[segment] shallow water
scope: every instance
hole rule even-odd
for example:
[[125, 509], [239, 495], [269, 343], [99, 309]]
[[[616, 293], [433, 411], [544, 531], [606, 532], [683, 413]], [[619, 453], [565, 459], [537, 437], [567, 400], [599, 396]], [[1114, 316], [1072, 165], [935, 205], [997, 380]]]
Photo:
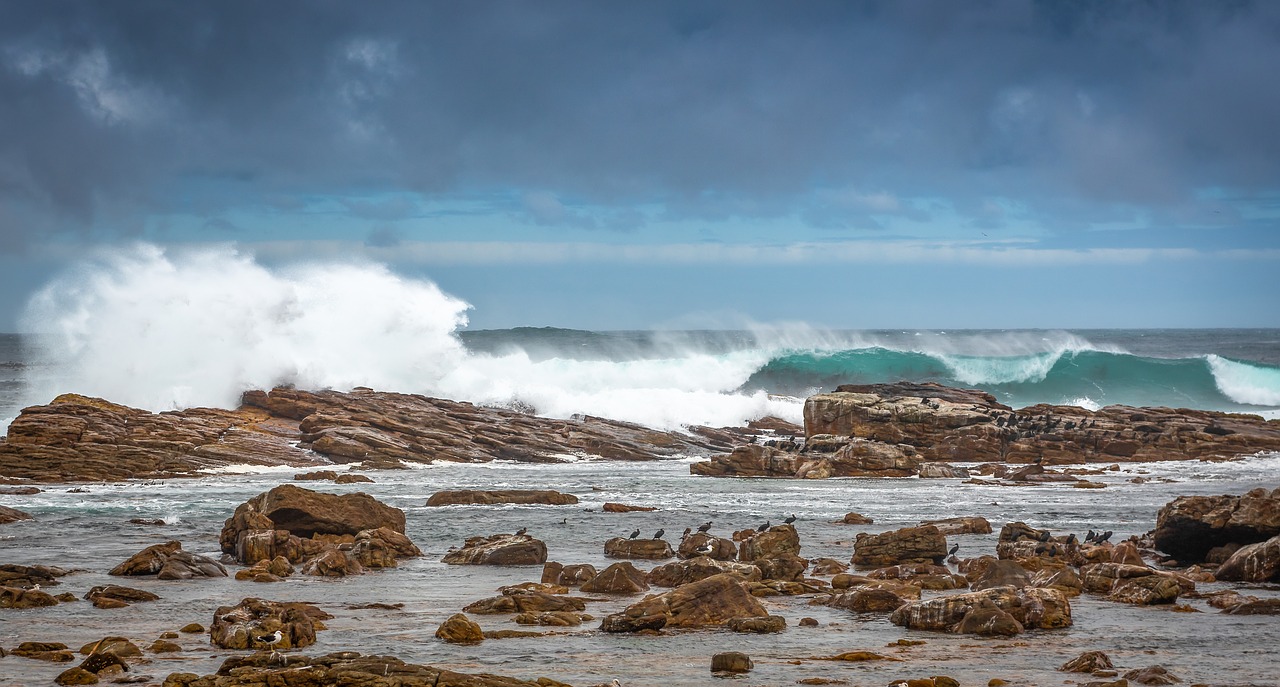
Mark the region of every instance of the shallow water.
[[[440, 465], [405, 471], [369, 472], [377, 484], [303, 483], [309, 488], [338, 493], [362, 490], [407, 512], [407, 532], [426, 554], [393, 570], [340, 580], [295, 577], [273, 585], [228, 580], [172, 581], [109, 578], [104, 572], [147, 545], [178, 538], [187, 550], [216, 556], [218, 531], [240, 502], [292, 478], [293, 468], [184, 480], [88, 485], [88, 494], [67, 493], [71, 485], [51, 485], [42, 495], [5, 497], [6, 504], [33, 514], [37, 520], [0, 527], [0, 562], [55, 565], [84, 569], [48, 591], [83, 594], [94, 585], [114, 582], [157, 592], [163, 599], [118, 610], [99, 610], [84, 602], [26, 611], [0, 610], [0, 645], [10, 649], [22, 641], [61, 641], [75, 648], [108, 635], [124, 635], [145, 648], [162, 633], [194, 621], [208, 626], [215, 608], [251, 596], [316, 602], [335, 616], [308, 655], [340, 650], [391, 654], [411, 662], [530, 678], [543, 675], [581, 686], [618, 679], [628, 687], [708, 683], [710, 655], [727, 649], [747, 652], [757, 664], [744, 685], [790, 685], [806, 677], [844, 679], [855, 685], [882, 685], [896, 679], [948, 674], [969, 685], [997, 677], [1019, 684], [1061, 684], [1078, 678], [1053, 669], [1085, 650], [1104, 650], [1121, 670], [1160, 664], [1188, 682], [1280, 682], [1280, 663], [1272, 653], [1280, 637], [1280, 622], [1274, 617], [1234, 617], [1191, 600], [1203, 614], [1122, 606], [1086, 596], [1072, 601], [1075, 627], [996, 640], [903, 630], [878, 617], [807, 605], [808, 598], [767, 598], [766, 607], [788, 619], [788, 630], [777, 635], [745, 636], [723, 631], [678, 632], [656, 637], [602, 634], [596, 621], [540, 638], [489, 640], [473, 648], [443, 644], [432, 636], [440, 622], [474, 600], [493, 595], [499, 586], [540, 578], [540, 567], [498, 568], [442, 565], [439, 557], [466, 537], [524, 528], [547, 543], [551, 560], [606, 566], [602, 542], [611, 537], [666, 528], [670, 538], [709, 519], [719, 535], [796, 513], [805, 556], [849, 560], [855, 533], [885, 531], [935, 518], [981, 514], [997, 528], [1014, 519], [1060, 532], [1111, 529], [1115, 541], [1153, 529], [1157, 509], [1178, 495], [1240, 493], [1254, 487], [1276, 488], [1280, 454], [1228, 463], [1135, 464], [1094, 479], [1108, 483], [1106, 490], [1082, 490], [1063, 486], [1001, 487], [964, 484], [959, 480], [839, 479], [820, 481], [700, 478], [688, 475], [688, 462]], [[579, 496], [576, 507], [505, 506], [425, 508], [426, 497], [443, 488], [555, 488]], [[206, 635], [182, 636], [183, 653], [136, 668], [159, 679], [171, 672], [211, 673], [230, 652], [209, 646]], [[0, 685], [44, 685], [66, 667], [9, 656], [0, 660]], [[906, 661], [851, 665], [805, 659], [857, 649], [880, 651]], [[996, 534], [951, 537], [964, 557], [994, 552]], [[654, 513], [607, 514], [599, 509], [606, 500], [659, 507]], [[602, 618], [638, 597], [588, 604], [587, 612]], [[504, 616], [475, 616], [484, 629], [521, 629]], [[875, 518], [871, 527], [833, 524], [850, 510]], [[348, 606], [373, 602], [404, 603], [401, 610], [357, 610]], [[169, 525], [154, 528], [126, 523], [134, 517], [165, 518]], [[885, 644], [903, 637], [926, 641], [922, 646], [886, 650]], [[1133, 484], [1126, 481], [1140, 474], [1177, 481]], [[805, 615], [819, 620], [817, 629], [795, 626]], [[1263, 596], [1280, 595], [1275, 586], [1247, 592]]]

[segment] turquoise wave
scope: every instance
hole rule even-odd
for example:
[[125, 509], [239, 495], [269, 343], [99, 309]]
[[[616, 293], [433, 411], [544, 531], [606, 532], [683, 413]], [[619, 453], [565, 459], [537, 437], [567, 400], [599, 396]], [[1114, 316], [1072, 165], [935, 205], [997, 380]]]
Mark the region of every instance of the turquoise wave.
[[1115, 404], [1230, 410], [1244, 410], [1280, 406], [1280, 367], [1237, 361], [1214, 355], [1168, 359], [1094, 350], [1062, 350], [1015, 356], [966, 356], [871, 347], [837, 351], [790, 351], [774, 357], [750, 377], [742, 389], [802, 396], [844, 384], [886, 383], [900, 381], [929, 382], [986, 390], [1008, 405], [1020, 407], [1037, 403], [1070, 404], [1098, 407]]

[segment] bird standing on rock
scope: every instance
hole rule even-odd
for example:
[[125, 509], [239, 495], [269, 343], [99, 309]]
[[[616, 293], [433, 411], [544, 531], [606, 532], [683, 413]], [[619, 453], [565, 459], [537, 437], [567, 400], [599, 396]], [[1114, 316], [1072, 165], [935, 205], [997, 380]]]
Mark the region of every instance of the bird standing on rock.
[[1090, 543], [1095, 540], [1096, 534], [1092, 529], [1088, 530], [1088, 531], [1084, 540], [1086, 543]]
[[638, 538], [640, 534], [640, 530], [636, 529], [630, 534], [629, 539], [634, 539]]
[[283, 635], [280, 630], [276, 630], [273, 634], [255, 637], [256, 641], [267, 645], [268, 648], [273, 647], [283, 640]]
[[709, 521], [698, 527], [698, 532], [707, 533], [712, 526], [712, 522]]
[[662, 538], [665, 533], [665, 529], [659, 529], [653, 536], [654, 541]]
[[948, 553], [949, 556], [954, 555], [956, 554], [959, 548], [960, 548], [958, 543], [952, 546]]
[[757, 528], [757, 532], [761, 533], [766, 532], [771, 528], [771, 522], [767, 522], [763, 524]]
[[1041, 533], [1038, 538], [1038, 541], [1042, 542], [1046, 542], [1050, 541], [1051, 537], [1051, 533], [1046, 530]]
[[517, 536], [522, 536], [526, 534], [527, 532], [527, 527], [521, 527], [516, 533]]
[[1095, 538], [1095, 543], [1100, 544], [1105, 542], [1110, 539], [1113, 533], [1112, 531], [1107, 531]]
[[681, 540], [687, 539], [690, 535], [692, 531], [692, 529], [688, 527], [686, 527], [681, 537]]
[[788, 517], [784, 520], [784, 524], [791, 524], [797, 520], [797, 516], [793, 513]]

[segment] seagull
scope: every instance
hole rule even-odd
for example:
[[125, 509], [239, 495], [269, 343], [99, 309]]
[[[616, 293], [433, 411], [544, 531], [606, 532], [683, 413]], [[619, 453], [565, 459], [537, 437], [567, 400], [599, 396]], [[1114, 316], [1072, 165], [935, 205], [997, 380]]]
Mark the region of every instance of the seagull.
[[654, 540], [661, 539], [665, 533], [665, 529], [659, 529], [652, 537]]
[[695, 549], [695, 553], [702, 555], [708, 555], [713, 552], [714, 549], [709, 542]]
[[621, 683], [615, 678], [611, 682], [609, 686], [610, 687], [622, 687]]
[[630, 534], [629, 539], [634, 539], [638, 538], [640, 534], [640, 530], [636, 529]]
[[527, 527], [521, 527], [516, 533], [517, 536], [522, 536], [526, 534], [527, 532]]
[[796, 521], [797, 519], [796, 515], [793, 512], [793, 514], [786, 518], [784, 521], [785, 524], [790, 524]]
[[698, 527], [698, 532], [704, 533], [708, 532], [712, 525], [711, 520]]
[[258, 642], [266, 644], [268, 647], [272, 647], [282, 641], [283, 635], [280, 630], [276, 630], [273, 634], [260, 636], [259, 636], [254, 639]]
[[952, 546], [948, 553], [949, 557], [951, 555], [955, 555], [960, 547], [958, 543]]

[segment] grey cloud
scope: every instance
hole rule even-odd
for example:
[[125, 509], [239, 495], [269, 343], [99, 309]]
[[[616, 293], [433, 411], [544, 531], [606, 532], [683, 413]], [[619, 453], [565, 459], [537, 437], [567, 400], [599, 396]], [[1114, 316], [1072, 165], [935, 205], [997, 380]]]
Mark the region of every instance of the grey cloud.
[[[0, 234], [79, 230], [133, 213], [170, 210], [178, 197], [203, 194], [212, 211], [235, 204], [275, 205], [299, 195], [405, 192], [449, 197], [506, 188], [617, 208], [619, 218], [638, 205], [656, 205], [679, 217], [777, 216], [801, 211], [836, 221], [811, 195], [813, 188], [881, 189], [900, 198], [942, 198], [958, 207], [1006, 197], [1055, 222], [1082, 219], [1136, 205], [1182, 207], [1205, 187], [1273, 193], [1280, 177], [1280, 84], [1272, 74], [1280, 59], [1280, 4], [1267, 2], [809, 2], [801, 4], [752, 2], [408, 2], [350, 3], [128, 0], [93, 3], [57, 1], [0, 4], [0, 203], [20, 204], [41, 221], [0, 225]], [[611, 224], [580, 216], [577, 226]], [[382, 210], [351, 206], [356, 215]]]

